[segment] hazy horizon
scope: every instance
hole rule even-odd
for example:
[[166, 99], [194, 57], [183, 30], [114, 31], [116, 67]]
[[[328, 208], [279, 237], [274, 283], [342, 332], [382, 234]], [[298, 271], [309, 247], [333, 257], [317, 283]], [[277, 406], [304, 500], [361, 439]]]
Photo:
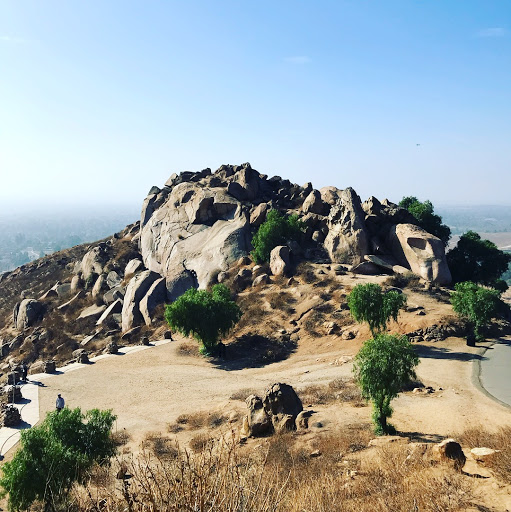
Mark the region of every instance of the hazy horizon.
[[0, 5], [0, 93], [5, 100], [0, 111], [0, 166], [2, 177], [0, 202], [16, 209], [43, 202], [50, 208], [56, 205], [140, 205], [151, 185], [162, 186], [171, 173], [249, 161], [260, 173], [283, 176], [300, 185], [310, 180], [317, 189], [330, 184], [342, 188], [352, 186], [363, 200], [371, 195], [396, 201], [409, 194], [438, 204], [511, 204], [509, 193], [511, 182], [511, 10], [506, 2], [357, 2], [332, 0], [312, 3], [297, 1], [240, 3], [233, 0], [143, 3], [117, 0], [74, 3], [4, 0]]

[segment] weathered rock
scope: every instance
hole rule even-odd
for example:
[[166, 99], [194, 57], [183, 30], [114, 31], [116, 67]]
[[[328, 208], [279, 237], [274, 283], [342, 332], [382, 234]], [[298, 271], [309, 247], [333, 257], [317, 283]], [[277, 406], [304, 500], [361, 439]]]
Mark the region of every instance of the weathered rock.
[[270, 256], [270, 269], [273, 275], [280, 275], [285, 274], [289, 271], [290, 267], [289, 248], [286, 246], [277, 246], [271, 251]]
[[133, 341], [137, 338], [140, 333], [141, 327], [139, 326], [135, 326], [137, 327], [134, 327], [122, 334], [121, 339], [124, 340], [129, 341]]
[[273, 426], [276, 433], [283, 433], [289, 431], [296, 430], [295, 420], [295, 416], [288, 414], [273, 416], [272, 419]]
[[355, 265], [351, 268], [351, 272], [355, 274], [366, 275], [379, 275], [383, 272], [381, 267], [369, 261], [363, 261]]
[[102, 325], [111, 315], [119, 313], [122, 313], [123, 303], [123, 301], [118, 299], [107, 307], [103, 312], [97, 321], [96, 324], [98, 326]]
[[79, 292], [68, 301], [60, 305], [57, 309], [63, 312], [64, 312], [73, 304], [85, 297], [86, 294], [85, 294], [84, 290], [80, 290]]
[[69, 296], [71, 292], [71, 284], [69, 283], [63, 283], [58, 285], [57, 285], [55, 289], [59, 297], [63, 298]]
[[127, 264], [125, 268], [124, 274], [125, 276], [129, 276], [134, 274], [139, 271], [143, 270], [144, 266], [142, 261], [138, 259], [131, 259]]
[[448, 462], [452, 463], [454, 468], [459, 471], [461, 471], [466, 461], [466, 457], [462, 449], [460, 444], [453, 439], [446, 439], [441, 442], [433, 447], [433, 452], [437, 458], [441, 461]]
[[308, 429], [309, 423], [309, 418], [312, 414], [311, 411], [303, 410], [296, 416], [295, 425], [297, 430], [304, 430]]
[[124, 300], [125, 293], [125, 289], [121, 286], [120, 286], [113, 288], [105, 293], [103, 296], [103, 302], [108, 305], [116, 301], [117, 300]]
[[167, 295], [166, 283], [165, 278], [160, 278], [153, 282], [150, 288], [140, 302], [139, 306], [140, 312], [147, 326], [152, 325], [152, 316], [157, 306], [165, 302]]
[[125, 292], [122, 314], [122, 330], [124, 333], [140, 323], [142, 319], [139, 307], [139, 303], [149, 290], [152, 284], [160, 277], [157, 273], [148, 270], [135, 275], [130, 281]]
[[13, 324], [16, 329], [21, 330], [28, 328], [32, 326], [43, 318], [44, 312], [44, 307], [42, 303], [34, 299], [24, 299], [14, 308], [13, 315]]
[[263, 400], [264, 409], [269, 416], [282, 415], [291, 415], [294, 419], [303, 409], [301, 401], [295, 391], [290, 385], [282, 383], [275, 383], [266, 390]]
[[106, 309], [108, 307], [105, 305], [92, 305], [81, 311], [81, 312], [77, 319], [95, 319], [100, 317]]
[[117, 354], [119, 348], [117, 344], [114, 340], [113, 340], [109, 342], [105, 348], [104, 352], [110, 354]]
[[3, 396], [8, 403], [15, 403], [20, 402], [23, 398], [20, 386], [16, 385], [8, 385], [3, 388], [2, 393]]
[[112, 270], [107, 274], [106, 279], [107, 284], [110, 289], [117, 287], [121, 284], [122, 280], [118, 273]]
[[328, 226], [329, 230], [324, 242], [324, 246], [328, 253], [332, 262], [357, 264], [363, 261], [365, 255], [369, 253], [369, 237], [365, 227], [364, 220], [365, 215], [362, 209], [360, 199], [353, 189], [349, 188], [338, 192], [338, 198], [331, 210], [328, 219]]
[[222, 188], [212, 188], [202, 187], [195, 183], [181, 183], [173, 188], [166, 200], [153, 214], [141, 231], [140, 247], [145, 267], [166, 278], [169, 295], [184, 291], [191, 286], [204, 288], [214, 281], [219, 271], [225, 271], [242, 256], [248, 254], [250, 247], [250, 231], [247, 213], [240, 203]]
[[43, 368], [45, 373], [54, 373], [56, 370], [56, 362], [53, 360], [46, 360], [48, 361], [44, 361], [44, 366]]
[[263, 405], [261, 398], [255, 395], [250, 395], [246, 400], [246, 404], [249, 411], [246, 418], [247, 422], [246, 423], [247, 435], [255, 437], [268, 434], [272, 431], [273, 425], [270, 417], [267, 413]]
[[80, 274], [73, 276], [73, 277], [71, 281], [70, 292], [71, 293], [76, 293], [81, 289], [83, 288], [84, 284], [81, 274]]
[[265, 221], [266, 217], [269, 207], [267, 203], [261, 203], [253, 209], [250, 215], [250, 225], [254, 227], [258, 227]]
[[83, 258], [81, 264], [81, 270], [84, 280], [87, 281], [94, 274], [100, 275], [103, 271], [104, 266], [108, 260], [108, 254], [107, 247], [106, 243], [100, 243], [99, 245], [93, 248], [86, 253]]
[[483, 447], [479, 447], [471, 449], [471, 453], [473, 457], [476, 461], [485, 463], [491, 460], [499, 450]]
[[321, 197], [321, 193], [317, 190], [312, 190], [305, 200], [302, 205], [302, 210], [304, 214], [311, 213], [322, 215], [325, 211], [325, 206]]
[[270, 282], [270, 278], [268, 274], [262, 274], [258, 276], [253, 280], [252, 287], [256, 287], [263, 284], [267, 284]]
[[4, 427], [14, 427], [18, 425], [22, 421], [20, 412], [18, 408], [13, 405], [2, 404], [1, 412], [2, 416], [2, 423]]
[[428, 233], [421, 228], [412, 224], [399, 224], [391, 227], [388, 237], [388, 242], [394, 256], [402, 266], [407, 266], [416, 274], [429, 281], [442, 285], [446, 285], [450, 283], [452, 279], [445, 257], [445, 249], [442, 241], [438, 238]]
[[376, 446], [377, 447], [385, 446], [389, 444], [408, 444], [409, 440], [405, 437], [399, 436], [393, 435], [395, 436], [383, 436], [375, 438], [369, 441], [368, 446], [372, 447]]
[[92, 289], [92, 298], [95, 300], [99, 300], [104, 291], [106, 291], [108, 288], [106, 280], [106, 276], [104, 274], [100, 274], [102, 275], [99, 275]]
[[39, 297], [39, 301], [40, 300], [50, 299], [58, 297], [58, 293], [57, 293], [56, 289], [52, 288], [48, 290], [44, 293], [44, 294]]

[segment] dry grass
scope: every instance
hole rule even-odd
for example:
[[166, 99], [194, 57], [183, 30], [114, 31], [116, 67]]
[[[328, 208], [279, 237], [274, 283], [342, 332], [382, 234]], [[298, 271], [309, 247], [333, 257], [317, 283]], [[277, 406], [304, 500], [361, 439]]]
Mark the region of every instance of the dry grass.
[[277, 291], [273, 292], [269, 292], [266, 296], [266, 298], [272, 310], [274, 311], [278, 310], [290, 315], [295, 313], [295, 310], [293, 306], [296, 302], [296, 300], [291, 293], [284, 291]]
[[97, 510], [101, 498], [101, 511], [127, 510], [137, 512], [144, 510], [232, 512], [237, 511], [272, 512], [368, 512], [453, 511], [466, 509], [472, 502], [472, 480], [448, 467], [437, 468], [428, 460], [410, 450], [408, 446], [392, 445], [367, 452], [363, 451], [370, 436], [368, 427], [354, 426], [341, 431], [319, 436], [310, 447], [302, 444], [300, 436], [289, 434], [273, 436], [252, 450], [240, 449], [235, 437], [216, 441], [204, 435], [195, 437], [190, 444], [192, 452], [176, 447], [177, 453], [174, 458], [163, 459], [148, 449], [138, 456], [114, 465], [111, 470], [114, 475], [122, 465], [132, 477], [119, 489], [119, 484], [107, 477], [90, 484], [86, 492], [76, 492], [75, 508], [88, 511]]
[[322, 326], [326, 319], [324, 312], [316, 308], [311, 312], [304, 316], [303, 327], [306, 333], [310, 336], [314, 338], [324, 335]]
[[500, 429], [494, 433], [488, 433], [481, 425], [470, 429], [461, 434], [456, 437], [463, 446], [469, 448], [484, 447], [499, 450], [492, 458], [485, 462], [486, 466], [492, 470], [496, 475], [506, 483], [511, 484], [511, 445], [510, 441], [511, 435], [511, 427], [505, 427]]
[[356, 406], [364, 406], [366, 403], [361, 394], [353, 379], [346, 379], [338, 378], [325, 385], [310, 385], [298, 391], [298, 395], [304, 404], [317, 405], [325, 405], [340, 402], [349, 402]]
[[236, 331], [240, 331], [244, 328], [249, 327], [258, 328], [264, 321], [264, 320], [270, 313], [265, 307], [265, 305], [261, 295], [252, 293], [238, 296], [237, 302], [243, 313], [241, 318], [236, 327]]
[[178, 456], [178, 451], [172, 440], [164, 435], [160, 432], [148, 432], [142, 442], [142, 449], [149, 449], [153, 453], [160, 459], [174, 459]]
[[245, 401], [248, 396], [253, 395], [257, 395], [258, 391], [252, 388], [244, 388], [239, 390], [232, 394], [229, 398], [231, 400], [236, 400]]
[[419, 276], [411, 272], [404, 274], [395, 274], [390, 276], [384, 281], [383, 285], [399, 288], [408, 288], [412, 290], [418, 289], [422, 290], [424, 287], [421, 283]]
[[219, 427], [228, 422], [228, 417], [218, 412], [212, 412], [201, 411], [191, 414], [183, 414], [179, 416], [174, 424], [169, 424], [168, 428], [169, 432], [178, 432], [185, 429], [190, 430], [198, 430], [204, 428], [214, 429]]
[[200, 355], [198, 342], [186, 341], [187, 342], [183, 342], [178, 346], [177, 351], [177, 353], [182, 356], [199, 357]]

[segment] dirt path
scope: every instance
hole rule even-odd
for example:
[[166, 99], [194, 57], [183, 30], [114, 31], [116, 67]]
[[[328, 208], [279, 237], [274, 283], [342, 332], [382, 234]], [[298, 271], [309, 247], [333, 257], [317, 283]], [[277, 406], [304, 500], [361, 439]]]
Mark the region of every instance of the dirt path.
[[[180, 355], [177, 349], [179, 341], [130, 355], [107, 358], [85, 368], [46, 380], [40, 390], [40, 410], [42, 419], [47, 411], [53, 410], [56, 393], [62, 393], [69, 407], [79, 406], [84, 410], [92, 408], [111, 408], [118, 415], [117, 428], [126, 428], [136, 441], [142, 439], [147, 431], [166, 431], [167, 424], [174, 421], [181, 414], [203, 411], [220, 410], [225, 413], [242, 408], [242, 402], [229, 400], [230, 395], [242, 389], [249, 388], [262, 392], [267, 385], [279, 381], [288, 383], [298, 388], [317, 383], [326, 383], [338, 377], [351, 375], [351, 362], [342, 363], [338, 350], [317, 355], [297, 352], [287, 360], [262, 367], [231, 370], [220, 368], [201, 358]], [[417, 433], [417, 437], [433, 439], [452, 434], [478, 424], [491, 428], [510, 424], [511, 411], [491, 400], [473, 386], [471, 380], [473, 359], [477, 357], [477, 350], [466, 347], [462, 340], [452, 338], [440, 343], [420, 343], [421, 361], [418, 374], [424, 384], [433, 386], [436, 391], [431, 395], [406, 393], [393, 402], [395, 411], [393, 422], [399, 431]], [[321, 412], [321, 416], [330, 416], [335, 422], [370, 420], [370, 408], [332, 407]]]

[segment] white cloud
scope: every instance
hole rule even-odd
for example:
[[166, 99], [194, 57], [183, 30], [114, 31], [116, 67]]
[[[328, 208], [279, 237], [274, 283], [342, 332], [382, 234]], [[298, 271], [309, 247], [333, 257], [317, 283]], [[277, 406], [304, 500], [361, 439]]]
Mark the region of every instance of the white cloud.
[[307, 64], [313, 61], [312, 60], [312, 59], [307, 56], [291, 56], [293, 57], [288, 57], [284, 59], [287, 63], [288, 62], [296, 64]]
[[488, 28], [480, 30], [477, 34], [480, 37], [502, 37], [506, 36], [508, 32], [505, 28], [501, 27], [490, 27], [492, 28]]

